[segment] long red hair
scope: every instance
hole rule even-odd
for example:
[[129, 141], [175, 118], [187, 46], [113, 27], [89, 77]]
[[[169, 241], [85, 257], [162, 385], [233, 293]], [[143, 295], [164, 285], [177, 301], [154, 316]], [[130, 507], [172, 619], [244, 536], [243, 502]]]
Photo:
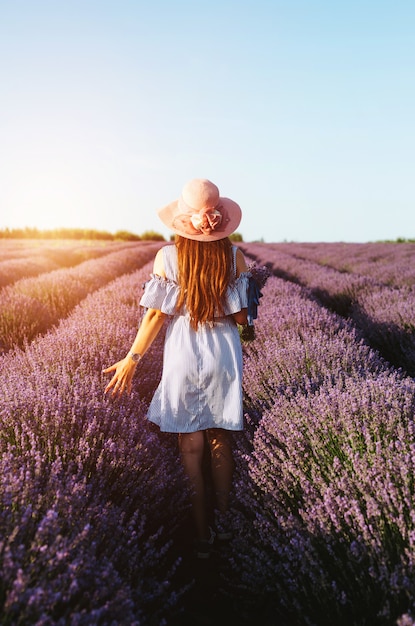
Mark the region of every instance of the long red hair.
[[201, 242], [176, 235], [175, 241], [178, 254], [178, 280], [181, 287], [177, 303], [178, 310], [185, 305], [190, 315], [190, 322], [193, 329], [197, 330], [199, 324], [213, 321], [215, 316], [222, 316], [226, 291], [232, 277], [232, 244], [229, 238], [222, 239], [210, 242]]

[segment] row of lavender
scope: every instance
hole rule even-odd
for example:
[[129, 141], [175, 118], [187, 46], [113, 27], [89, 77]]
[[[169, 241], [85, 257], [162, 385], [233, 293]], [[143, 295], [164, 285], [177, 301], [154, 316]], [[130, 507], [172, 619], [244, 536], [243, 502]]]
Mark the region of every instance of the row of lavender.
[[0, 288], [13, 283], [20, 279], [38, 275], [45, 272], [49, 272], [64, 267], [71, 267], [90, 259], [99, 257], [133, 244], [107, 242], [99, 244], [87, 244], [83, 242], [69, 241], [61, 241], [53, 243], [42, 241], [17, 241], [0, 240]]
[[[414, 408], [414, 382], [393, 370], [364, 343], [357, 329], [310, 298], [310, 290], [272, 277], [263, 292], [255, 342], [245, 345], [245, 401], [248, 427], [245, 435], [237, 438], [238, 460], [234, 512], [239, 528], [233, 547], [234, 570], [229, 572], [229, 590], [239, 608], [258, 611], [258, 597], [268, 623], [295, 624], [352, 624], [389, 623], [414, 606], [414, 516], [413, 512], [415, 447], [412, 419]], [[55, 331], [0, 359], [0, 390], [3, 400], [0, 413], [1, 481], [0, 527], [2, 623], [27, 624], [161, 623], [181, 591], [170, 546], [172, 534], [186, 513], [182, 476], [173, 439], [160, 440], [144, 419], [145, 409], [161, 370], [161, 338], [140, 366], [133, 396], [115, 404], [102, 398], [101, 368], [126, 352], [137, 327], [137, 298], [150, 270], [149, 266], [90, 295]]]
[[255, 341], [245, 345], [244, 389], [248, 428], [244, 436], [238, 439], [237, 481], [234, 508], [238, 529], [229, 584], [240, 596], [238, 606], [257, 606], [258, 620], [265, 623], [325, 625], [415, 624], [408, 613], [415, 610], [415, 428], [413, 420], [415, 405], [415, 382], [392, 368], [364, 342], [359, 331], [348, 322], [311, 299], [309, 290], [272, 276], [266, 285], [260, 308]]
[[[395, 367], [402, 367], [410, 375], [415, 376], [415, 284], [404, 284], [386, 285], [382, 279], [383, 269], [378, 272], [372, 270], [371, 274], [350, 273], [324, 265], [320, 262], [324, 257], [322, 252], [319, 263], [306, 259], [306, 251], [300, 256], [301, 245], [283, 244], [243, 244], [243, 251], [257, 260], [259, 264], [265, 263], [271, 267], [274, 274], [290, 281], [307, 287], [320, 303], [343, 316], [351, 319], [363, 332], [371, 346], [382, 353]], [[395, 270], [406, 259], [406, 276], [411, 275], [415, 282], [415, 262], [409, 263], [409, 259], [415, 260], [415, 245], [408, 243], [406, 248], [400, 248], [401, 244], [388, 244], [382, 255], [379, 249], [377, 253], [379, 268], [383, 268], [390, 259], [388, 255], [392, 247], [400, 261], [395, 264]], [[338, 244], [339, 258], [343, 249], [342, 244]], [[366, 244], [367, 256], [372, 244]], [[331, 250], [331, 258], [335, 258], [335, 251]], [[305, 244], [303, 250], [309, 250]], [[375, 260], [372, 265], [376, 267]]]
[[5, 351], [16, 345], [22, 346], [25, 341], [30, 341], [37, 335], [46, 331], [58, 322], [63, 317], [67, 316], [72, 309], [92, 291], [98, 289], [117, 277], [127, 272], [131, 272], [150, 260], [161, 243], [140, 242], [135, 244], [124, 244], [121, 249], [99, 258], [93, 258], [73, 267], [60, 269], [44, 273], [36, 277], [22, 279], [0, 290], [0, 352]]
[[279, 249], [287, 254], [338, 270], [342, 272], [369, 276], [379, 283], [392, 286], [415, 286], [415, 243], [387, 243], [383, 242], [365, 243], [290, 243], [281, 244], [269, 244], [269, 246]]
[[175, 446], [166, 435], [166, 445], [161, 450], [159, 437], [145, 421], [145, 399], [151, 395], [160, 373], [162, 338], [154, 345], [139, 371], [136, 390], [130, 397], [115, 401], [103, 397], [104, 381], [100, 370], [126, 353], [139, 322], [138, 298], [152, 266], [148, 264], [141, 270], [122, 277], [87, 297], [59, 327], [36, 339], [24, 350], [16, 349], [0, 358], [0, 394], [2, 398], [0, 413], [0, 620], [2, 624], [64, 624], [92, 626], [96, 624], [161, 624], [181, 592], [180, 585], [174, 583], [178, 562], [172, 547], [172, 536], [187, 507], [183, 480]]

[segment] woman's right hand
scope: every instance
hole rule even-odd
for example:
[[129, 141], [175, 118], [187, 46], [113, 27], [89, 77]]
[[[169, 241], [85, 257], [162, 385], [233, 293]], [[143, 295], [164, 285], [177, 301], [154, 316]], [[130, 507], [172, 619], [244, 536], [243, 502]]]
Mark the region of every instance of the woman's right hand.
[[112, 378], [105, 388], [104, 392], [105, 394], [112, 389], [112, 396], [122, 395], [126, 390], [128, 394], [131, 392], [132, 380], [136, 368], [136, 364], [128, 355], [126, 357], [109, 367], [103, 370], [103, 373], [108, 373], [115, 372]]

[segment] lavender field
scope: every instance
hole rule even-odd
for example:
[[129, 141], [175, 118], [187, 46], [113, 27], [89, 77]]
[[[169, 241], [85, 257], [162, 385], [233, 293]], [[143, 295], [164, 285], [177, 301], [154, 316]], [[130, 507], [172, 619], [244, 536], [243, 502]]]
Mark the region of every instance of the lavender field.
[[67, 261], [48, 265], [38, 252], [16, 249], [0, 255], [0, 394], [0, 481], [0, 624], [79, 625], [239, 624], [340, 626], [415, 625], [415, 244], [240, 244], [248, 260], [272, 271], [261, 297], [255, 340], [243, 344], [246, 431], [234, 437], [236, 468], [232, 505], [235, 539], [207, 568], [204, 581], [215, 578], [214, 594], [204, 599], [195, 594], [201, 573], [189, 559], [189, 513], [187, 495], [174, 435], [161, 435], [145, 419], [147, 405], [160, 377], [163, 337], [159, 337], [137, 369], [132, 395], [115, 401], [103, 397], [104, 380], [100, 370], [124, 355], [131, 343], [142, 313], [137, 305], [159, 243], [137, 242], [81, 258], [67, 249]]

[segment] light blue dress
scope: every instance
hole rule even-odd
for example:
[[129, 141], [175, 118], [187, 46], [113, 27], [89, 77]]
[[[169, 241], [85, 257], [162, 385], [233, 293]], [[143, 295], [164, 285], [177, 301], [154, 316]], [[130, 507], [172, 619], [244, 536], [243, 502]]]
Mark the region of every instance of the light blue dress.
[[[241, 343], [237, 326], [231, 317], [217, 317], [213, 323], [200, 325], [197, 331], [191, 328], [189, 315], [186, 309], [176, 312], [176, 305], [179, 289], [177, 278], [177, 250], [175, 245], [166, 245], [162, 251], [166, 278], [152, 274], [146, 285], [140, 304], [144, 307], [158, 309], [172, 317], [166, 331], [164, 349], [162, 378], [149, 407], [147, 417], [165, 432], [186, 433], [212, 428], [220, 428], [236, 431], [243, 430], [242, 383], [242, 354]], [[228, 287], [224, 311], [227, 316], [248, 306], [247, 297], [249, 273], [241, 273]], [[234, 269], [237, 248], [233, 246]]]

